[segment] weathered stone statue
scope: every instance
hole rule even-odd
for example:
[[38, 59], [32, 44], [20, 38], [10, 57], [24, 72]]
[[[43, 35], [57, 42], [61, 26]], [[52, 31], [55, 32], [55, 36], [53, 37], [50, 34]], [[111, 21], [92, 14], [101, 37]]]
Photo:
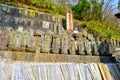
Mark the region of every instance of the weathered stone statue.
[[51, 34], [46, 32], [44, 36], [44, 40], [41, 44], [41, 52], [45, 53], [49, 53], [51, 48], [52, 35]]
[[8, 28], [4, 28], [0, 30], [0, 49], [5, 50], [7, 49], [9, 42], [10, 30], [6, 29]]
[[72, 38], [70, 39], [69, 48], [69, 52], [70, 54], [75, 55], [76, 53], [76, 49], [75, 42], [74, 38]]
[[77, 40], [77, 50], [78, 52], [77, 51], [78, 54], [85, 55], [85, 42], [84, 44], [83, 38], [79, 38], [81, 39]]
[[36, 50], [36, 40], [34, 36], [34, 30], [33, 29], [29, 29], [29, 33], [27, 46], [26, 50], [31, 52], [35, 52]]
[[40, 53], [40, 47], [42, 42], [41, 41], [41, 36], [45, 35], [44, 34], [41, 30], [36, 30], [35, 34], [34, 34], [36, 41], [36, 49], [37, 47], [36, 53]]
[[99, 51], [100, 55], [104, 55], [105, 51], [105, 45], [102, 41], [99, 46], [98, 44], [99, 47]]
[[87, 55], [92, 55], [91, 50], [91, 42], [88, 40], [86, 40], [85, 43], [85, 50]]
[[55, 53], [59, 53], [60, 49], [60, 36], [57, 34], [56, 34], [54, 35], [53, 36], [52, 48], [52, 52]]
[[94, 38], [92, 34], [88, 34], [88, 39], [90, 40], [91, 50], [92, 54], [95, 55], [99, 55], [97, 45]]
[[[17, 50], [21, 51], [22, 49], [22, 45], [23, 37], [22, 36], [23, 28], [19, 27], [17, 31], [13, 31], [10, 37], [11, 40], [10, 41], [11, 46], [12, 46], [12, 50]], [[13, 40], [13, 41], [12, 42], [12, 40]], [[13, 44], [14, 45], [12, 45], [12, 44]]]
[[61, 53], [66, 54], [68, 54], [68, 37], [66, 33], [66, 32], [63, 31], [62, 36], [62, 47], [61, 45], [62, 49], [61, 47], [62, 51]]
[[27, 46], [28, 42], [29, 33], [28, 30], [24, 30], [22, 34], [23, 35], [23, 39], [22, 46], [25, 47]]

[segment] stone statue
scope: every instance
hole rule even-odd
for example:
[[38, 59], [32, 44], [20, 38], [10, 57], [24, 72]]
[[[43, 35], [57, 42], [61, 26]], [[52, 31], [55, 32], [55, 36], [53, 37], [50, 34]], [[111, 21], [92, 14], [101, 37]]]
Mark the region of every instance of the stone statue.
[[33, 29], [29, 29], [29, 33], [27, 46], [26, 50], [31, 52], [35, 52], [36, 50], [36, 40], [34, 36], [34, 30]]
[[77, 48], [78, 54], [85, 55], [85, 41], [83, 37], [82, 37], [78, 39], [77, 40]]
[[99, 55], [97, 45], [94, 38], [92, 34], [88, 34], [88, 39], [90, 40], [91, 44], [90, 43], [91, 47], [91, 51], [93, 55]]
[[73, 37], [72, 39], [71, 37], [70, 41], [69, 45], [70, 43], [69, 52], [70, 54], [75, 55], [76, 54], [76, 50], [75, 41]]
[[46, 32], [44, 36], [44, 40], [41, 44], [41, 52], [45, 53], [49, 53], [51, 48], [52, 36], [52, 35]]
[[12, 49], [15, 50], [20, 50], [21, 52], [22, 48], [21, 49], [23, 38], [22, 37], [22, 33], [18, 31], [14, 31], [16, 32], [12, 32], [11, 37], [10, 39], [14, 41], [10, 41], [10, 44], [13, 44]]
[[55, 53], [59, 53], [60, 49], [60, 36], [57, 34], [56, 33], [53, 37], [52, 48], [52, 52]]
[[6, 28], [2, 28], [4, 29], [0, 30], [0, 49], [5, 50], [7, 49], [9, 42], [10, 31]]
[[68, 54], [68, 37], [66, 33], [67, 32], [63, 32], [62, 37], [62, 53], [64, 54]]
[[22, 34], [23, 36], [23, 41], [22, 46], [25, 47], [27, 46], [28, 42], [29, 33], [28, 30], [24, 30]]

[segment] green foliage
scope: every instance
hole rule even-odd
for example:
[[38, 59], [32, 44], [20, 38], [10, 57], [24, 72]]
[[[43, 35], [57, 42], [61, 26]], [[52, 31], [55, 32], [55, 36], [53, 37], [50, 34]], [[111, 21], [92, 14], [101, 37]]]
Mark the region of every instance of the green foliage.
[[54, 14], [65, 14], [65, 8], [62, 8], [62, 7], [51, 2], [47, 2], [46, 0], [28, 0], [30, 3], [31, 4], [39, 8], [47, 9], [52, 10]]
[[92, 1], [85, 0], [81, 0], [81, 3], [78, 4], [72, 7], [74, 18], [81, 20], [88, 21], [93, 19], [96, 20], [101, 20], [102, 16], [102, 8], [98, 1], [96, 0], [90, 0]]
[[112, 22], [103, 22], [105, 23], [98, 21], [90, 21], [88, 22], [84, 22], [81, 24], [87, 25], [87, 29], [90, 29], [94, 31], [92, 32], [96, 32], [99, 33], [99, 34], [107, 37], [116, 38], [120, 38], [120, 37], [119, 33], [120, 35], [120, 30], [119, 32], [120, 28], [118, 28], [116, 24]]
[[66, 11], [66, 9], [65, 8], [55, 4], [51, 2], [47, 2], [46, 0], [10, 0], [4, 1], [6, 0], [0, 0], [0, 3], [13, 5], [14, 6], [22, 7], [24, 6], [19, 6], [19, 4], [28, 5], [29, 7], [27, 8], [32, 9], [38, 8], [36, 9], [39, 11], [43, 11], [54, 14], [60, 14], [65, 15]]

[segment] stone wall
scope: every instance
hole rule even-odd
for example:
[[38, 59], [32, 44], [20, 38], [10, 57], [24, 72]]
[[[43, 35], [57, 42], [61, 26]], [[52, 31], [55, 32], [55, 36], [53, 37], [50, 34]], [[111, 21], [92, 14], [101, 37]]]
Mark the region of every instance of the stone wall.
[[31, 28], [35, 29], [39, 30], [38, 29], [42, 30], [46, 30], [51, 29], [52, 31], [56, 31], [55, 28], [56, 30], [59, 25], [61, 26], [62, 25], [61, 21], [62, 23], [62, 18], [58, 16], [45, 13], [35, 11], [27, 9], [15, 7], [2, 4], [0, 4], [0, 25], [3, 26], [9, 26], [15, 28], [19, 27], [20, 26], [24, 27], [25, 28]]
[[[82, 55], [111, 55], [113, 50], [112, 45], [110, 42], [103, 41], [99, 40], [95, 40], [95, 39], [93, 36], [93, 34], [88, 34], [87, 31], [83, 30], [78, 34], [73, 36], [70, 31], [66, 31], [63, 29], [62, 22], [63, 18], [53, 15], [35, 11], [27, 9], [19, 8], [6, 5], [0, 4], [0, 49], [2, 50], [11, 51], [15, 51], [39, 53], [50, 53], [59, 54]], [[116, 44], [115, 42], [114, 44]]]
[[78, 55], [71, 55], [57, 54], [52, 54], [44, 53], [40, 54], [38, 53], [24, 52], [16, 51], [18, 52], [14, 51], [0, 51], [0, 60], [11, 61], [18, 61], [33, 62], [51, 62], [58, 63], [56, 62], [60, 63], [59, 62], [63, 63], [61, 62], [65, 63], [63, 62], [76, 63], [87, 63], [85, 64], [90, 63], [116, 63], [116, 61], [114, 57], [106, 56], [92, 56]]

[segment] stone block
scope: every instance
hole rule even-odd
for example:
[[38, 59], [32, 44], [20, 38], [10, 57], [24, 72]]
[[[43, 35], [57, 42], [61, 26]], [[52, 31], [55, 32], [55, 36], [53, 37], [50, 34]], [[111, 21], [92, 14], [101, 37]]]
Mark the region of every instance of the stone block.
[[78, 55], [79, 63], [86, 63], [89, 59], [86, 60], [85, 56], [81, 56], [83, 55], [79, 56]]
[[22, 54], [21, 52], [13, 52], [12, 57], [12, 59], [16, 61], [19, 60], [21, 59], [19, 58], [23, 55]]
[[44, 14], [43, 13], [39, 13], [39, 18], [42, 22], [44, 19], [43, 18]]
[[56, 20], [56, 16], [52, 15], [52, 22], [55, 22]]
[[15, 21], [15, 17], [10, 17], [9, 22], [9, 26], [13, 27], [16, 26]]
[[43, 28], [43, 22], [41, 21], [39, 21], [39, 29], [42, 30]]
[[47, 53], [40, 53], [40, 59], [39, 57], [40, 62], [44, 62], [45, 58], [45, 54]]
[[16, 12], [17, 13], [18, 12], [17, 9], [16, 9], [13, 7], [11, 7], [10, 10], [10, 15], [17, 16]]
[[25, 13], [25, 10], [23, 9], [19, 9], [19, 13], [22, 17]]
[[53, 28], [54, 26], [54, 28], [53, 32], [56, 33], [57, 33], [57, 24], [54, 24]]
[[54, 32], [54, 24], [52, 23], [49, 24], [49, 29]]
[[24, 18], [22, 17], [21, 16], [18, 20], [18, 25], [23, 25], [24, 23]]
[[27, 8], [24, 13], [25, 16], [29, 16], [29, 10]]
[[29, 15], [30, 17], [34, 17], [34, 11], [33, 10], [29, 10]]
[[2, 11], [5, 12], [7, 11], [7, 6], [3, 5], [5, 6], [2, 6]]
[[41, 62], [40, 57], [41, 57], [40, 53], [34, 53], [34, 62]]
[[52, 19], [51, 15], [48, 14], [47, 17], [47, 21], [52, 21]]
[[74, 62], [78, 62], [79, 61], [79, 57], [76, 55], [66, 55], [67, 59], [67, 62], [71, 62], [70, 63]]
[[49, 24], [51, 24], [47, 21], [43, 21], [43, 28], [48, 29], [49, 29]]
[[56, 62], [56, 55], [54, 54], [50, 55], [52, 54], [45, 54], [44, 62]]
[[25, 50], [25, 51], [35, 53], [36, 51], [36, 47], [27, 47]]
[[66, 62], [67, 60], [67, 56], [62, 54], [57, 54], [56, 57], [56, 62]]
[[12, 58], [13, 52], [9, 51], [0, 51], [1, 58], [3, 59], [10, 60], [8, 61], [12, 60]]
[[17, 9], [16, 7], [15, 9], [14, 13], [15, 11], [15, 16], [18, 17], [20, 16], [19, 11], [18, 7]]
[[35, 54], [33, 53], [28, 53], [28, 59], [26, 60], [30, 61], [34, 61], [34, 58]]

